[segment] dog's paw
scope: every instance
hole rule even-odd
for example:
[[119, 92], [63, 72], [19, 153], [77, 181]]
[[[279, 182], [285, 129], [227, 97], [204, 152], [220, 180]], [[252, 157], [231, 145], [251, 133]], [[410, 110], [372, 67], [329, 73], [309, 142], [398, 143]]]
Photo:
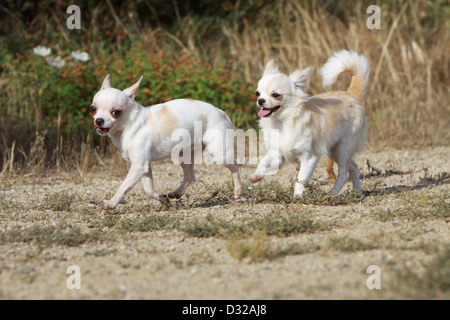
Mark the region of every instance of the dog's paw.
[[180, 199], [182, 195], [183, 194], [179, 194], [176, 192], [171, 192], [167, 194], [167, 197], [170, 199]]
[[252, 183], [255, 183], [261, 180], [262, 178], [262, 177], [258, 175], [255, 175], [251, 177], [250, 180]]
[[333, 197], [337, 197], [340, 191], [341, 190], [337, 190], [337, 192], [333, 187], [329, 192], [329, 194]]
[[241, 197], [242, 193], [242, 188], [239, 188], [235, 190], [234, 193], [234, 199], [237, 200]]
[[166, 205], [170, 203], [169, 197], [167, 195], [163, 194], [164, 195], [159, 195], [158, 199], [161, 203]]
[[294, 186], [294, 198], [301, 198], [306, 190], [305, 186], [301, 183], [296, 183]]
[[105, 200], [104, 199], [103, 205], [103, 209], [106, 210], [111, 210], [115, 208], [116, 206], [113, 202]]

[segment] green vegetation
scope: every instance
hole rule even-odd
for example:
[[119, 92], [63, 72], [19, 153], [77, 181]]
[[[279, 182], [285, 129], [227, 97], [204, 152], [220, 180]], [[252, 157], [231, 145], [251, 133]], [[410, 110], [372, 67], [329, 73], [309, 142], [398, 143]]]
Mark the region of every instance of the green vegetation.
[[91, 56], [89, 62], [76, 61], [70, 57], [70, 52], [64, 52], [66, 64], [60, 68], [49, 65], [44, 57], [37, 56], [30, 49], [14, 57], [9, 53], [4, 57], [3, 64], [5, 69], [14, 70], [12, 82], [7, 89], [8, 102], [3, 109], [9, 113], [29, 120], [33, 119], [35, 128], [57, 129], [66, 136], [72, 134], [89, 133], [92, 125], [89, 113], [89, 106], [104, 77], [111, 73], [113, 85], [122, 90], [136, 82], [142, 73], [144, 79], [137, 100], [145, 106], [180, 98], [189, 98], [207, 101], [224, 110], [232, 117], [237, 126], [248, 127], [256, 117], [250, 114], [248, 103], [251, 99], [247, 89], [249, 85], [232, 78], [228, 67], [225, 63], [215, 69], [201, 61], [198, 57], [188, 55], [175, 57], [170, 53], [161, 52], [154, 54], [146, 51], [140, 46], [134, 48], [105, 55]]
[[304, 233], [311, 233], [320, 230], [324, 230], [330, 227], [323, 223], [316, 222], [308, 216], [300, 215], [291, 215], [287, 216], [279, 214], [271, 214], [260, 217], [253, 217], [244, 221], [229, 221], [208, 216], [205, 220], [196, 220], [189, 223], [183, 230], [187, 235], [197, 237], [211, 237], [230, 238], [228, 237], [240, 238], [257, 233], [263, 234], [269, 236], [286, 236]]

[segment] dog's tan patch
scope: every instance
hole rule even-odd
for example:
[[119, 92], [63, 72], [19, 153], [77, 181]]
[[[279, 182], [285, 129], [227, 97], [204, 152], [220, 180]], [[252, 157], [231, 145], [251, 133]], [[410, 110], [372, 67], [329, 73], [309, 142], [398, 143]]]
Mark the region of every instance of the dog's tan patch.
[[[340, 99], [333, 98], [333, 96], [328, 97], [326, 94], [320, 94], [312, 97], [307, 100], [304, 105], [305, 110], [311, 110], [312, 114], [324, 112], [322, 113], [325, 115], [327, 126], [324, 131], [333, 131], [337, 126], [339, 122], [338, 115], [338, 107], [342, 104], [342, 100]], [[321, 118], [319, 117], [312, 117], [317, 121]], [[321, 125], [315, 123], [316, 127]]]
[[95, 115], [97, 112], [97, 106], [95, 102], [94, 101], [91, 105], [91, 107], [92, 107], [96, 108], [94, 110], [96, 111], [92, 111], [92, 109], [90, 110], [90, 114], [91, 116], [95, 116]]
[[348, 68], [341, 71], [351, 74], [352, 78], [351, 79], [351, 83], [347, 90], [347, 92], [357, 99], [360, 103], [362, 103], [365, 95], [365, 86], [363, 76], [362, 74], [354, 74], [352, 68]]
[[179, 128], [179, 121], [175, 114], [171, 111], [167, 105], [163, 105], [160, 110], [150, 110], [147, 119], [147, 123], [151, 126], [154, 131], [154, 135], [153, 137], [155, 143], [159, 143], [163, 138], [171, 137], [173, 131]]
[[333, 132], [339, 125], [342, 119], [339, 119], [345, 115], [348, 115], [352, 113], [351, 111], [344, 111], [354, 107], [353, 103], [355, 98], [347, 92], [341, 91], [332, 91], [316, 95], [308, 99], [308, 104], [312, 104], [321, 108], [325, 115], [327, 125], [325, 129], [326, 132]]
[[282, 74], [281, 74], [277, 76], [276, 76], [269, 80], [267, 84], [266, 91], [271, 93], [276, 92], [282, 94], [286, 93], [284, 92], [289, 92], [289, 86], [288, 81], [284, 81], [286, 80], [286, 76]]
[[161, 124], [165, 124], [163, 126], [164, 130], [163, 131], [168, 134], [171, 135], [173, 131], [174, 130], [179, 127], [179, 121], [178, 119], [172, 111], [165, 105], [164, 105], [158, 115], [159, 115], [159, 121], [161, 121]]

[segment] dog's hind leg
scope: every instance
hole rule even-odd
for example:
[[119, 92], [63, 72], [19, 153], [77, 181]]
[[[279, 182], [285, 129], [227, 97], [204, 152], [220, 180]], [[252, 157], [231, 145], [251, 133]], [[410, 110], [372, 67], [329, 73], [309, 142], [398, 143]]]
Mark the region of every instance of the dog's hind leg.
[[234, 198], [236, 199], [240, 198], [240, 197], [242, 193], [242, 188], [239, 171], [239, 166], [236, 162], [236, 161], [232, 164], [225, 164], [225, 168], [226, 166], [231, 172], [233, 177], [234, 183]]
[[149, 164], [148, 172], [146, 172], [142, 178], [145, 193], [151, 197], [152, 198], [158, 200], [162, 203], [168, 203], [169, 201], [167, 197], [168, 196], [162, 195], [160, 194], [155, 191], [153, 183], [153, 178], [151, 166]]
[[335, 184], [331, 190], [331, 193], [336, 197], [346, 182], [348, 178], [348, 172], [349, 160], [340, 160], [342, 161], [338, 161], [338, 174], [337, 179]]
[[336, 176], [333, 169], [333, 159], [332, 161], [329, 157], [327, 160], [326, 172], [327, 170], [328, 175], [328, 179], [330, 183], [335, 183], [336, 181]]
[[234, 185], [234, 198], [239, 199], [242, 193], [242, 188], [240, 176], [239, 171], [239, 166], [236, 161], [235, 156], [235, 146], [234, 131], [229, 131], [230, 134], [226, 136], [225, 143], [225, 147], [222, 152], [225, 154], [224, 159], [224, 166], [228, 168], [231, 172], [233, 177]]
[[168, 195], [169, 198], [174, 199], [179, 199], [185, 192], [188, 186], [195, 181], [194, 163], [187, 164], [183, 162], [182, 164], [181, 162], [181, 166], [183, 169], [184, 175], [184, 179], [180, 185], [174, 192], [170, 192]]
[[238, 165], [235, 159], [234, 138], [234, 132], [232, 128], [223, 123], [218, 125], [217, 128], [207, 130], [203, 138], [203, 144], [216, 163], [222, 164], [230, 170], [232, 174], [234, 183], [234, 198], [237, 199], [241, 196], [242, 188]]
[[351, 180], [352, 180], [353, 186], [354, 189], [360, 192], [361, 192], [362, 189], [359, 178], [359, 174], [358, 167], [355, 161], [354, 160], [350, 160], [348, 168], [349, 175]]

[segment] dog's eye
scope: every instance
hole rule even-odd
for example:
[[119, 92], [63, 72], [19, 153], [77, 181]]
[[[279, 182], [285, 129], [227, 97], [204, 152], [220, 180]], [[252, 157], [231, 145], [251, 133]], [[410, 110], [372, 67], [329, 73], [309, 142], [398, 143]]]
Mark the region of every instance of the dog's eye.
[[93, 116], [96, 112], [98, 110], [93, 106], [91, 106], [90, 108], [90, 112]]
[[272, 96], [272, 97], [277, 98], [281, 96], [281, 95], [277, 93], [273, 93]]
[[111, 113], [114, 118], [118, 118], [120, 116], [121, 112], [120, 110], [113, 110]]
[[255, 93], [256, 97], [259, 97], [260, 96], [260, 92], [256, 91]]

